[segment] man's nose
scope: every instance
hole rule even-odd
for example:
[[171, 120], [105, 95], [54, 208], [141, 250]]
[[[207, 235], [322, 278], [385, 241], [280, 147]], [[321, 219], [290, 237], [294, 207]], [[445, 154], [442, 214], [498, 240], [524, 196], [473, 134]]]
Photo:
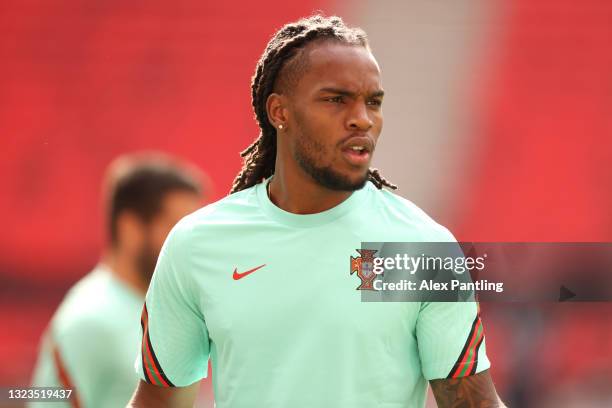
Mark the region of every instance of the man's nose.
[[349, 113], [347, 123], [347, 127], [352, 130], [367, 131], [373, 126], [373, 122], [370, 117], [367, 107], [365, 103], [360, 101], [356, 101], [353, 105]]

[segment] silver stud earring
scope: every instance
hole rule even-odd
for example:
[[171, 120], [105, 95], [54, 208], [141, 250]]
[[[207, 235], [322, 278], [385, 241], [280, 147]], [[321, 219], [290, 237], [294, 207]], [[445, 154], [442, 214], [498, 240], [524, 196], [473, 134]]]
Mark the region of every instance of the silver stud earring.
[[283, 129], [283, 125], [281, 123], [280, 125], [279, 123], [278, 128], [282, 130]]

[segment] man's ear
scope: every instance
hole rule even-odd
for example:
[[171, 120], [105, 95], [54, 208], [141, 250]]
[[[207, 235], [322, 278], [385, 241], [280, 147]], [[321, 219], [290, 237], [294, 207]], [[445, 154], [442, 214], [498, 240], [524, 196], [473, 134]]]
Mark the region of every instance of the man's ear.
[[266, 102], [266, 106], [268, 119], [271, 125], [278, 129], [287, 129], [288, 114], [287, 103], [288, 105], [287, 96], [275, 93], [271, 93], [268, 97]]

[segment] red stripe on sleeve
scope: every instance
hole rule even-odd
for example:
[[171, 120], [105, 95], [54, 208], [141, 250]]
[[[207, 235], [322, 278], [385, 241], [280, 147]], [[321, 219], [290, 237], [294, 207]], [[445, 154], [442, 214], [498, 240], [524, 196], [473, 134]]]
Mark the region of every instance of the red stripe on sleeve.
[[481, 322], [480, 317], [478, 317], [478, 320], [473, 332], [472, 336], [461, 360], [451, 378], [458, 378], [460, 372], [463, 371], [462, 368], [466, 362], [467, 356], [469, 356], [471, 350], [475, 343], [478, 332], [482, 323]]
[[145, 343], [147, 336], [147, 316], [145, 312], [146, 305], [143, 309], [141, 316], [141, 324], [143, 332], [141, 344], [141, 356], [144, 374], [146, 378], [149, 383], [154, 383], [154, 379], [149, 367], [149, 364], [146, 363], [146, 350]]
[[148, 357], [151, 364], [156, 375], [156, 378], [159, 379], [160, 383], [166, 387], [170, 387], [170, 384], [168, 384], [160, 373], [162, 372], [161, 368], [157, 366], [153, 357], [152, 346], [151, 348], [150, 339], [148, 333], [148, 312], [146, 308], [146, 303], [144, 309], [144, 326], [145, 328], [143, 334], [143, 345], [145, 346]]
[[70, 404], [75, 408], [80, 408], [80, 405], [76, 389], [69, 376], [66, 369], [58, 349], [54, 342], [52, 345], [52, 352], [55, 366], [58, 377], [62, 387], [65, 389], [69, 389], [73, 391], [72, 392], [70, 400]]
[[[478, 347], [482, 341], [484, 337], [484, 330], [481, 330], [481, 332], [478, 338], [478, 339], [473, 347], [473, 353], [471, 353], [473, 357], [472, 360], [466, 370], [468, 376], [477, 361], [477, 357]], [[470, 354], [469, 352], [468, 355]]]

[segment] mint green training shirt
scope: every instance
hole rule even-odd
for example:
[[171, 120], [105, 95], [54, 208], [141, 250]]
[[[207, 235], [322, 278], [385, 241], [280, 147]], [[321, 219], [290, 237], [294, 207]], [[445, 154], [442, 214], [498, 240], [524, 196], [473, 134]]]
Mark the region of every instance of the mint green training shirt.
[[146, 304], [142, 314], [143, 340], [136, 367], [143, 380], [162, 386], [187, 386], [205, 377], [208, 358], [212, 359], [213, 383], [217, 408], [288, 407], [381, 408], [424, 407], [427, 380], [470, 375], [487, 369], [490, 365], [486, 355], [484, 337], [476, 303], [361, 302], [360, 279], [350, 273], [350, 256], [356, 256], [362, 242], [403, 241], [445, 242], [454, 241], [453, 236], [410, 202], [388, 191], [379, 190], [369, 181], [366, 186], [332, 209], [312, 215], [296, 215], [278, 208], [268, 199], [264, 183], [231, 195], [188, 216], [177, 224], [164, 245], [146, 297]]
[[[133, 356], [138, 352], [140, 344], [140, 334], [138, 323], [144, 298], [115, 277], [107, 266], [100, 264], [71, 288], [55, 313], [44, 335], [31, 385], [40, 387], [49, 386], [72, 389], [80, 407], [89, 408], [113, 408], [125, 406], [133, 393], [139, 379], [133, 369]], [[31, 402], [28, 407], [51, 407], [56, 408], [77, 406], [69, 402]]]

